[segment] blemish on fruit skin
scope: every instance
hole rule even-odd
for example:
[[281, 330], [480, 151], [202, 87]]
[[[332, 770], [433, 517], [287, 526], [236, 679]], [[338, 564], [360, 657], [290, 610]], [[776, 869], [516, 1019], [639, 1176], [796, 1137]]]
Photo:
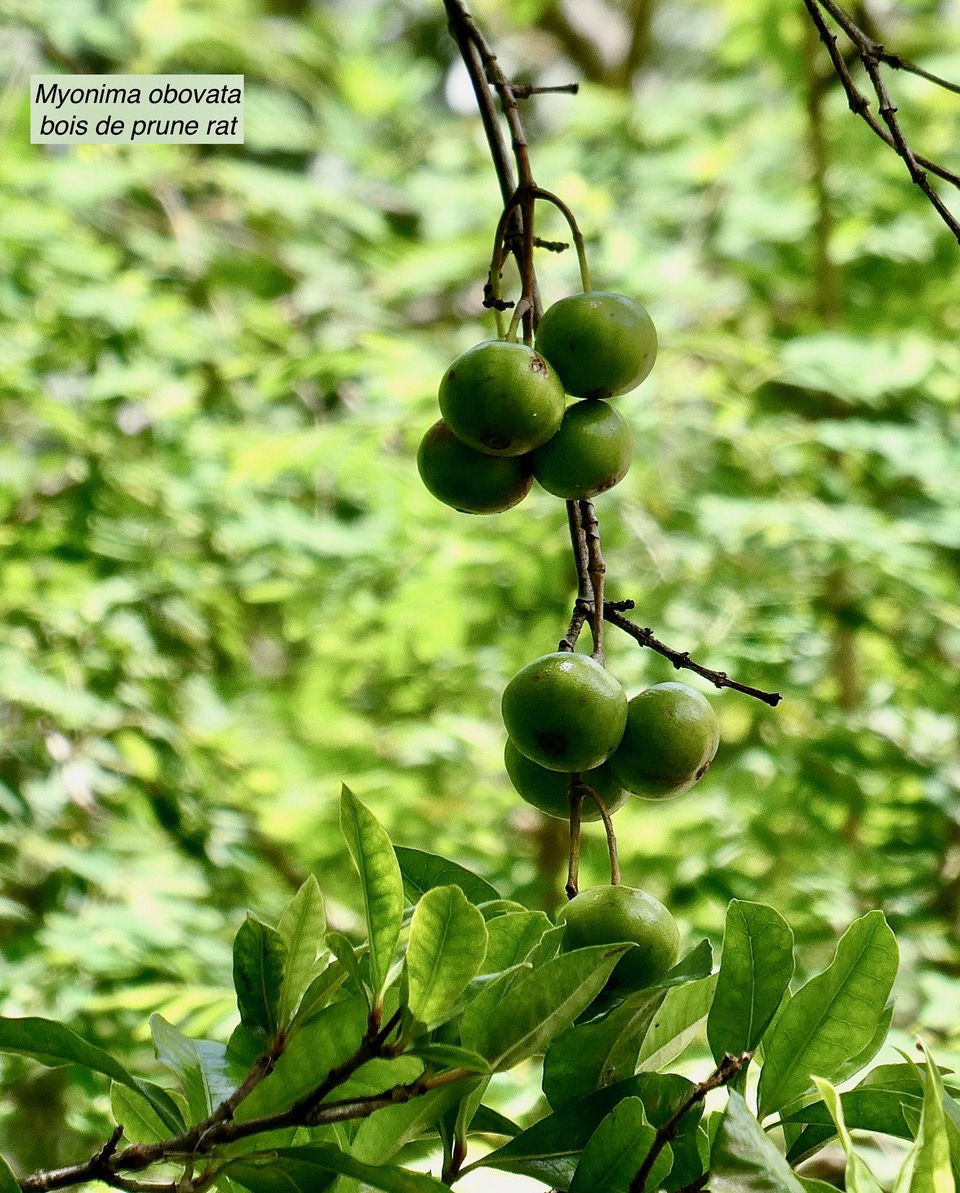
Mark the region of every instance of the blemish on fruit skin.
[[534, 355], [531, 360], [530, 364], [531, 370], [535, 373], [547, 373], [548, 368], [546, 361], [538, 355]]

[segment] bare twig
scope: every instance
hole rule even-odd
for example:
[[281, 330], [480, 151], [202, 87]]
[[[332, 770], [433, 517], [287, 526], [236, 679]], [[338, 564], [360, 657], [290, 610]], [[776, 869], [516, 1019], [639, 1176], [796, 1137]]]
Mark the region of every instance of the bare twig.
[[672, 662], [675, 668], [691, 670], [713, 683], [715, 687], [736, 690], [760, 700], [774, 708], [782, 698], [781, 693], [769, 692], [746, 685], [732, 679], [724, 672], [709, 669], [695, 662], [686, 651], [676, 651], [657, 639], [651, 628], [638, 626], [621, 615], [620, 609], [631, 609], [635, 604], [631, 601], [606, 602], [604, 609], [604, 618], [624, 631], [642, 646], [648, 647]]
[[607, 840], [611, 877], [611, 885], [620, 885], [621, 879], [617, 842], [611, 815], [605, 803], [596, 790], [582, 780], [579, 785], [579, 791], [584, 799], [589, 799], [596, 805], [604, 825]]
[[568, 899], [573, 899], [578, 893], [581, 833], [581, 823], [583, 796], [581, 789], [580, 775], [575, 773], [570, 776], [569, 790], [570, 816], [569, 820], [570, 828], [568, 874], [565, 889]]
[[591, 629], [593, 640], [593, 657], [602, 667], [605, 663], [603, 645], [603, 621], [605, 565], [602, 554], [598, 522], [592, 501], [582, 499], [579, 503], [580, 520], [587, 551], [588, 575], [591, 592]]
[[[850, 109], [862, 118], [875, 133], [903, 159], [912, 180], [922, 191], [960, 244], [960, 223], [934, 189], [929, 180], [928, 171], [960, 189], [960, 176], [935, 162], [913, 152], [896, 117], [897, 109], [888, 92], [880, 67], [883, 62], [900, 69], [910, 70], [936, 84], [960, 93], [960, 88], [926, 72], [895, 55], [888, 55], [883, 46], [867, 36], [834, 0], [802, 0], [825, 47], [846, 95]], [[870, 100], [857, 86], [837, 45], [837, 39], [826, 23], [821, 9], [829, 13], [852, 42], [873, 86], [881, 120], [877, 120], [870, 110]]]

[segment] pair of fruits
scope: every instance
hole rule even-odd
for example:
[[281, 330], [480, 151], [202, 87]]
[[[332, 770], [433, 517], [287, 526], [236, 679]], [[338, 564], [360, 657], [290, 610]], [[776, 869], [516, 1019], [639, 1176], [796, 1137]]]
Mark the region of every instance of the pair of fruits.
[[629, 793], [656, 799], [677, 795], [689, 788], [705, 773], [718, 749], [719, 731], [716, 717], [707, 699], [688, 685], [672, 682], [654, 685], [629, 701], [620, 682], [588, 655], [560, 650], [541, 657], [520, 670], [507, 684], [502, 701], [502, 712], [508, 738], [504, 764], [520, 795], [550, 815], [567, 817], [569, 804], [567, 792], [570, 773], [577, 773], [608, 803], [620, 807]]
[[[633, 455], [632, 433], [620, 413], [603, 399], [631, 391], [648, 375], [657, 354], [657, 334], [644, 307], [620, 294], [587, 292], [562, 299], [545, 312], [536, 333], [536, 348], [506, 340], [487, 340], [467, 350], [450, 365], [441, 382], [438, 399], [443, 417], [428, 430], [418, 450], [418, 469], [426, 487], [437, 499], [463, 512], [489, 513], [507, 510], [524, 499], [535, 478], [547, 491], [566, 500], [585, 499], [611, 488], [625, 476]], [[565, 394], [587, 399], [566, 407]]]

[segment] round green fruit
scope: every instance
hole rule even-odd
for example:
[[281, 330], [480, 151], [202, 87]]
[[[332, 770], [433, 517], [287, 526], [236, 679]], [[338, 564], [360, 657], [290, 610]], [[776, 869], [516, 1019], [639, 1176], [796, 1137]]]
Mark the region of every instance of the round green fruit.
[[[508, 737], [504, 751], [504, 764], [512, 784], [519, 795], [526, 801], [548, 816], [565, 820], [569, 818], [569, 774], [548, 769], [524, 756]], [[582, 781], [596, 791], [611, 815], [631, 796], [613, 776], [606, 763], [581, 775]], [[600, 810], [591, 798], [585, 798], [582, 805], [581, 818], [586, 823], [601, 820]]]
[[701, 693], [683, 683], [667, 682], [649, 687], [629, 702], [626, 728], [622, 739], [609, 764], [617, 779], [631, 792], [649, 798], [665, 798], [685, 792], [706, 772], [717, 751], [719, 743], [719, 725], [712, 707]]
[[645, 308], [629, 298], [615, 293], [590, 291], [565, 297], [549, 308], [542, 317], [536, 336], [536, 346], [555, 369], [567, 393], [582, 398], [608, 398], [631, 391], [647, 377], [656, 359], [658, 344], [656, 329]]
[[618, 745], [625, 725], [627, 705], [626, 694], [618, 681], [589, 656], [567, 651], [545, 655], [524, 667], [508, 682], [502, 698], [502, 714], [508, 735], [521, 754], [549, 770], [568, 772], [585, 772], [600, 766]]
[[439, 420], [427, 431], [418, 449], [417, 466], [425, 487], [438, 500], [462, 512], [476, 514], [486, 514], [504, 511], [518, 504], [530, 490], [532, 483], [532, 458], [528, 455], [520, 457], [495, 457], [478, 452], [459, 441], [443, 420]]
[[525, 344], [500, 340], [489, 340], [476, 345], [457, 358], [446, 371], [439, 387], [440, 413], [458, 439], [476, 451], [496, 456], [518, 456], [528, 453], [551, 438], [559, 428], [563, 417], [565, 397], [560, 380], [543, 357]]
[[613, 487], [627, 474], [633, 455], [633, 437], [629, 425], [620, 413], [606, 401], [575, 402], [567, 408], [560, 429], [552, 438], [533, 453], [534, 476], [541, 486], [552, 494], [567, 500], [580, 500], [592, 497]]
[[653, 896], [642, 890], [621, 885], [593, 887], [579, 893], [559, 911], [557, 922], [566, 926], [561, 949], [567, 952], [577, 948], [628, 941], [638, 946], [626, 952], [618, 962], [605, 989], [610, 993], [625, 994], [646, 987], [662, 978], [676, 962], [679, 952], [679, 933], [677, 925], [668, 909]]

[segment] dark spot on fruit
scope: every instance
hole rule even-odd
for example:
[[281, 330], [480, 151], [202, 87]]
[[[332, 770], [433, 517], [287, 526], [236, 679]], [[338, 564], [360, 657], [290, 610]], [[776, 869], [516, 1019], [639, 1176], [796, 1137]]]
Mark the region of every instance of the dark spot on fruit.
[[712, 759], [704, 763], [702, 767], [696, 772], [695, 776], [695, 780], [699, 780], [708, 770], [710, 766]]
[[511, 440], [505, 436], [493, 434], [489, 434], [481, 437], [481, 441], [485, 447], [496, 451], [508, 449], [511, 444]]
[[537, 743], [544, 752], [553, 756], [558, 756], [562, 755], [565, 749], [565, 740], [562, 735], [554, 733], [542, 733], [537, 736]]
[[546, 361], [541, 357], [537, 355], [534, 355], [531, 361], [531, 370], [535, 373], [545, 373], [549, 370]]

